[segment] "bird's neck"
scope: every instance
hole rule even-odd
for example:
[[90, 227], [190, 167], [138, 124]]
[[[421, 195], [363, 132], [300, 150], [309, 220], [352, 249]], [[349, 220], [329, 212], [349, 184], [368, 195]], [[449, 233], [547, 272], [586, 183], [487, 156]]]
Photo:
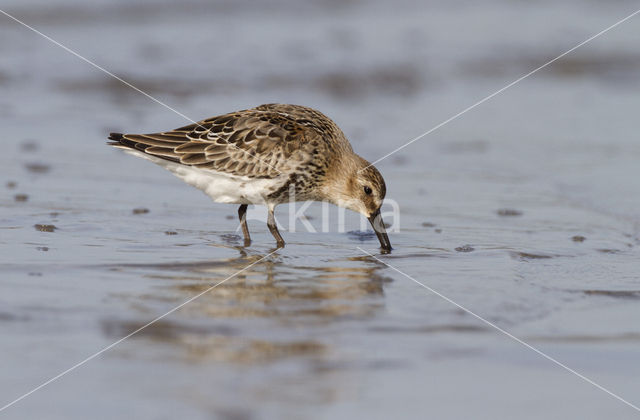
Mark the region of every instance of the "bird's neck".
[[361, 158], [354, 154], [344, 154], [335, 156], [328, 168], [321, 190], [322, 200], [327, 201], [339, 206], [349, 208], [348, 204], [351, 199], [350, 194], [353, 190], [358, 163]]

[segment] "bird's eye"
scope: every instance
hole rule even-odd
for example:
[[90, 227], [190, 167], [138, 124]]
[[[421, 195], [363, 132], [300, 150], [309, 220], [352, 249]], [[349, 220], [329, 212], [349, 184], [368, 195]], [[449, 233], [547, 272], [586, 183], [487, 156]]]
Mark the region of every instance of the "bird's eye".
[[364, 186], [364, 190], [365, 194], [370, 195], [372, 194], [372, 189], [368, 186]]

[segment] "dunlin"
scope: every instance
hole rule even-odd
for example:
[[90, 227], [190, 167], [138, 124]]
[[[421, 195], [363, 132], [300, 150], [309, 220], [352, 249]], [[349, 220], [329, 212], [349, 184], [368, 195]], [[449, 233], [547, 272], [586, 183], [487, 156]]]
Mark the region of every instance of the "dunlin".
[[151, 161], [167, 169], [187, 183], [203, 191], [216, 202], [239, 204], [238, 212], [246, 245], [250, 245], [250, 236], [246, 220], [247, 204], [267, 205], [268, 211], [267, 226], [281, 248], [285, 244], [275, 222], [274, 209], [278, 204], [295, 201], [327, 201], [362, 214], [369, 219], [384, 251], [392, 249], [379, 211], [386, 193], [385, 181], [379, 171], [355, 153], [339, 127], [330, 119], [319, 111], [303, 106], [279, 104], [266, 104], [254, 108], [221, 115], [170, 131], [150, 134], [129, 134], [111, 133], [109, 144]]

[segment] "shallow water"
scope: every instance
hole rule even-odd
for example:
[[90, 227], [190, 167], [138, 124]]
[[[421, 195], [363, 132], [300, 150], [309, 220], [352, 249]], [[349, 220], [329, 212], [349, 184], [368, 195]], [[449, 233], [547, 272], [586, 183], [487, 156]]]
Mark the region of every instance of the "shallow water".
[[[360, 250], [364, 250], [637, 405], [640, 386], [640, 280], [638, 276], [640, 233], [640, 146], [636, 135], [640, 62], [637, 20], [631, 20], [377, 165], [387, 180], [388, 197], [400, 205], [400, 232], [390, 234], [394, 252], [379, 256], [375, 235], [361, 232], [358, 216], [347, 215], [345, 232], [336, 231], [337, 212], [332, 208], [330, 233], [310, 233], [299, 220], [294, 232], [282, 232], [288, 245], [277, 252], [257, 208], [250, 223], [254, 245], [243, 249], [234, 207], [215, 204], [158, 167], [104, 146], [108, 131], [145, 132], [184, 125], [183, 119], [4, 17], [0, 17], [0, 108], [2, 119], [0, 222], [0, 407], [221, 281], [217, 287], [1, 413], [2, 418], [176, 418], [266, 419], [295, 418], [514, 418], [635, 418], [636, 411], [492, 328]], [[274, 101], [310, 105], [332, 116], [366, 159], [378, 158], [632, 12], [636, 5], [621, 0], [606, 7], [590, 2], [550, 2], [541, 7], [518, 2], [456, 3], [319, 2], [305, 5], [276, 0], [250, 7], [244, 2], [166, 4], [63, 0], [37, 7], [11, 0], [2, 8], [194, 119]], [[308, 222], [321, 231], [322, 206], [316, 203], [306, 211]], [[288, 225], [286, 206], [278, 209], [280, 223]]]

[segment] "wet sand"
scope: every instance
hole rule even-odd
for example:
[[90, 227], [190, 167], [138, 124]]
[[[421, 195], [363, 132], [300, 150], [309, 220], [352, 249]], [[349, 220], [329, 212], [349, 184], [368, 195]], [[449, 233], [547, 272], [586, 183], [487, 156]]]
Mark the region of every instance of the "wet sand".
[[[376, 235], [359, 231], [360, 218], [348, 214], [346, 232], [308, 233], [298, 221], [295, 232], [282, 231], [288, 246], [0, 414], [1, 418], [163, 418], [224, 419], [477, 418], [636, 418], [634, 410], [498, 332], [357, 249], [378, 253]], [[381, 259], [637, 405], [640, 382], [640, 280], [638, 273], [640, 234], [640, 144], [637, 139], [638, 77], [637, 22], [631, 21], [377, 165], [387, 180], [388, 196], [401, 206], [400, 232], [390, 234], [395, 251]], [[154, 165], [105, 146], [109, 131], [147, 132], [184, 125], [186, 121], [3, 17], [0, 27], [0, 110], [3, 122], [0, 192], [0, 407], [273, 251], [273, 240], [263, 222], [249, 220], [254, 245], [243, 248], [234, 206], [218, 205]], [[567, 2], [541, 7], [495, 1], [485, 5], [364, 2], [296, 4], [274, 0], [253, 9], [243, 2], [188, 2], [182, 7], [143, 2], [134, 6], [97, 0], [90, 5], [70, 0], [33, 8], [11, 0], [5, 9], [194, 119], [274, 101], [315, 106], [337, 121], [360, 154], [373, 161], [633, 11], [633, 4], [621, 1], [602, 9], [597, 3]], [[306, 213], [308, 222], [321, 231], [321, 205], [313, 204]], [[289, 218], [284, 206], [276, 211], [285, 229]]]

